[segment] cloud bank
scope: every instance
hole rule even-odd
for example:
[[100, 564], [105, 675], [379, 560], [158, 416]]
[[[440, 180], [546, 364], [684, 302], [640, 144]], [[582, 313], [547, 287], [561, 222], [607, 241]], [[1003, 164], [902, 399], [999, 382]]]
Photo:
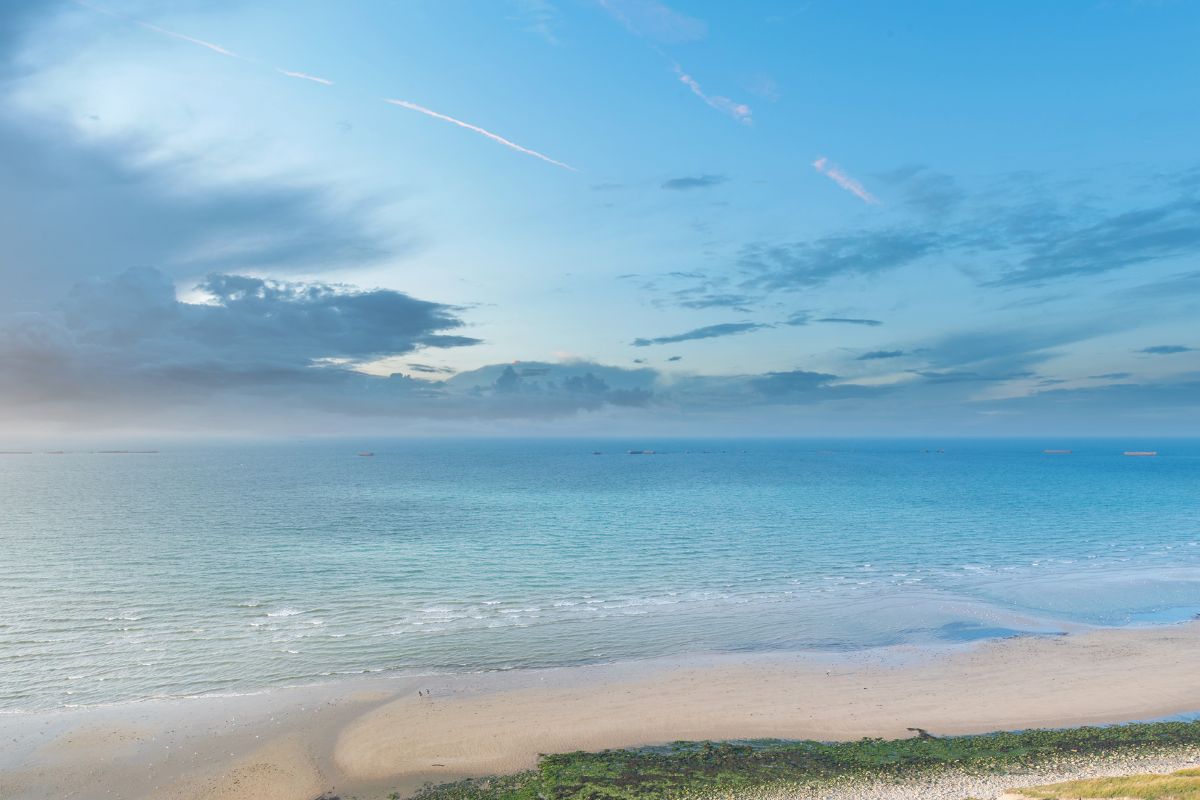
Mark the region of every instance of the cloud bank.
[[478, 340], [455, 333], [463, 324], [452, 307], [416, 299], [392, 290], [367, 291], [321, 283], [289, 283], [236, 275], [212, 274], [196, 288], [207, 298], [204, 303], [181, 303], [172, 282], [158, 270], [135, 267], [111, 279], [80, 282], [55, 312], [13, 314], [0, 318], [0, 371], [11, 378], [0, 395], [0, 404], [42, 408], [70, 407], [82, 413], [91, 405], [99, 416], [123, 406], [158, 408], [179, 400], [194, 404], [231, 389], [253, 393], [292, 386], [329, 386], [353, 377], [355, 365], [374, 359], [426, 349], [467, 346]]
[[728, 336], [757, 330], [768, 326], [762, 324], [761, 323], [725, 323], [706, 326], [698, 328], [678, 334], [647, 338], [637, 338], [632, 342], [633, 346], [640, 347], [675, 343]]
[[[407, 373], [375, 374], [364, 371], [381, 358], [474, 346], [455, 308], [392, 290], [368, 290], [317, 282], [284, 282], [233, 274], [212, 274], [197, 286], [197, 302], [181, 302], [171, 281], [159, 271], [138, 267], [110, 279], [83, 281], [51, 312], [0, 315], [0, 418], [20, 420], [21, 430], [210, 430], [291, 433], [307, 430], [397, 431], [422, 421], [444, 425], [554, 424], [557, 430], [596, 423], [646, 429], [706, 430], [715, 423], [728, 432], [796, 433], [957, 431], [961, 433], [1024, 431], [1055, 425], [1062, 432], [1099, 419], [1110, 425], [1160, 426], [1180, 434], [1180, 419], [1200, 419], [1200, 371], [1135, 383], [1124, 372], [1089, 376], [1103, 385], [1064, 387], [1036, 371], [1058, 346], [1092, 335], [1086, 330], [1060, 326], [948, 335], [909, 354], [914, 365], [900, 381], [873, 386], [842, 375], [800, 367], [755, 374], [666, 374], [643, 364], [629, 369], [585, 360], [495, 364], [456, 374], [423, 360], [411, 360]], [[981, 387], [1038, 378], [1040, 387], [1021, 395], [991, 399], [975, 396]], [[679, 342], [744, 332], [756, 325], [712, 326], [658, 339]], [[867, 352], [858, 361], [868, 364], [900, 357], [900, 350]]]
[[670, 190], [687, 190], [707, 188], [719, 185], [726, 182], [727, 178], [722, 175], [703, 174], [703, 175], [692, 177], [683, 177], [670, 179], [663, 182], [662, 188]]

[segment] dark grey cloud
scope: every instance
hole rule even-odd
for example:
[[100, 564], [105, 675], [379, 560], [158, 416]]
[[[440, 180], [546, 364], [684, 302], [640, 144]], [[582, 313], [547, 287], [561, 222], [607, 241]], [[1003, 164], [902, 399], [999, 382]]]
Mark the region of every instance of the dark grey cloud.
[[793, 370], [784, 372], [771, 372], [750, 381], [752, 387], [762, 394], [770, 396], [793, 395], [803, 393], [810, 393], [817, 389], [827, 386], [833, 381], [837, 379], [837, 375], [799, 370]]
[[0, 115], [0, 150], [12, 156], [0, 160], [0, 239], [6, 243], [0, 271], [7, 289], [0, 298], [0, 310], [43, 309], [79, 280], [112, 274], [114, 265], [154, 265], [172, 276], [183, 277], [212, 271], [271, 270], [314, 270], [370, 264], [387, 255], [402, 253], [410, 246], [389, 233], [376, 232], [363, 222], [363, 209], [334, 207], [323, 187], [255, 184], [219, 189], [179, 188], [185, 181], [168, 168], [147, 169], [131, 166], [149, 146], [134, 141], [84, 147], [64, 132], [41, 126], [36, 131]]
[[1195, 348], [1182, 345], [1157, 345], [1143, 348], [1137, 351], [1144, 354], [1159, 355], [1170, 355], [1191, 352], [1196, 352]]
[[[432, 424], [521, 422], [619, 414], [655, 425], [673, 417], [728, 415], [731, 424], [778, 424], [803, 407], [804, 419], [823, 430], [843, 430], [852, 418], [855, 430], [892, 430], [898, 414], [918, 424], [979, 431], [969, 423], [976, 413], [1040, 414], [1039, 419], [1075, 420], [1067, 410], [1090, 409], [1091, 419], [1120, 419], [1131, 410], [1121, 402], [1146, 402], [1145, 411], [1166, 416], [1197, 405], [1195, 374], [1152, 385], [1121, 384], [1129, 391], [1094, 395], [1056, 388], [1056, 379], [1019, 366], [1044, 357], [1049, 347], [1082, 334], [1055, 330], [971, 332], [949, 336], [913, 351], [934, 365], [914, 373], [914, 380], [886, 387], [860, 386], [831, 373], [801, 369], [745, 375], [667, 377], [651, 367], [621, 368], [590, 362], [510, 362], [432, 380], [365, 374], [355, 369], [359, 360], [468, 343], [454, 307], [416, 299], [399, 292], [216, 275], [203, 282], [208, 304], [180, 303], [169, 279], [154, 270], [134, 269], [108, 281], [85, 281], [53, 312], [8, 314], [0, 322], [0, 417], [91, 431], [132, 426], [140, 430], [306, 430], [319, 418], [322, 431], [360, 419], [359, 427], [427, 420]], [[980, 383], [1037, 378], [1037, 398], [979, 403], [970, 399]], [[421, 367], [433, 369], [429, 361], [410, 360], [408, 368]]]
[[746, 312], [752, 311], [750, 307], [756, 301], [752, 297], [742, 294], [704, 294], [686, 299], [681, 299], [675, 304], [681, 307], [696, 310], [712, 308], [726, 308], [737, 311]]
[[907, 230], [883, 230], [879, 231], [863, 231], [804, 242], [785, 244], [753, 243], [742, 248], [737, 264], [746, 274], [745, 287], [764, 290], [785, 290], [817, 287], [837, 277], [874, 275], [915, 263], [938, 250], [941, 244], [936, 233]]
[[[478, 339], [442, 333], [463, 326], [450, 306], [414, 299], [401, 292], [384, 289], [365, 291], [330, 284], [281, 282], [234, 275], [211, 275], [196, 287], [212, 297], [216, 305], [182, 306], [195, 318], [190, 325], [212, 342], [234, 343], [243, 352], [256, 347], [269, 348], [273, 354], [294, 353], [298, 359], [321, 357], [361, 360], [405, 353], [421, 347], [454, 347], [478, 343]], [[89, 296], [85, 308], [95, 308], [97, 297]], [[95, 284], [85, 284], [82, 291], [92, 295]]]
[[1192, 298], [1200, 300], [1200, 271], [1173, 275], [1135, 287], [1121, 290], [1120, 296], [1126, 298], [1130, 297], [1141, 298]]
[[627, 369], [583, 361], [563, 363], [525, 362], [497, 364], [445, 377], [445, 369], [416, 359], [406, 363], [411, 372], [444, 379], [420, 380], [400, 374], [385, 376], [360, 372], [364, 362], [431, 349], [472, 345], [476, 340], [457, 333], [463, 326], [455, 308], [390, 290], [366, 290], [323, 283], [287, 282], [227, 274], [212, 274], [198, 285], [198, 303], [180, 302], [171, 279], [157, 270], [136, 267], [108, 280], [82, 281], [53, 312], [7, 314], [0, 317], [0, 416], [91, 430], [125, 426], [203, 429], [207, 427], [293, 430], [304, 419], [387, 418], [409, 420], [539, 420], [622, 409], [651, 411], [730, 410], [753, 405], [811, 404], [848, 397], [853, 390], [829, 384], [836, 376], [801, 371], [720, 378], [688, 377], [663, 382], [659, 372], [647, 367]]
[[1029, 297], [1025, 297], [998, 305], [996, 309], [1001, 310], [1026, 309], [1037, 307], [1065, 300], [1071, 299], [1073, 295], [1066, 293], [1059, 293], [1057, 294], [1041, 295]]
[[959, 383], [1004, 382], [1016, 379], [1033, 377], [1035, 373], [1029, 371], [1013, 372], [997, 372], [989, 373], [954, 370], [944, 371], [913, 371], [913, 373], [925, 379], [928, 383], [939, 384]]
[[206, 355], [253, 364], [278, 363], [305, 365], [316, 359], [346, 359], [358, 361], [410, 352], [421, 347], [448, 347], [475, 344], [476, 339], [443, 333], [463, 326], [450, 306], [418, 300], [395, 290], [364, 291], [330, 284], [281, 282], [245, 276], [213, 274], [196, 287], [210, 298], [209, 304], [199, 305], [178, 302], [173, 284], [161, 273], [151, 268], [134, 268], [110, 280], [92, 280], [77, 285], [62, 308], [62, 318], [69, 329], [89, 344], [118, 348], [129, 347], [145, 342], [157, 345], [172, 341], [205, 351]]
[[966, 193], [953, 177], [920, 165], [911, 165], [878, 175], [879, 180], [899, 191], [905, 204], [923, 214], [937, 218], [946, 216], [962, 205], [966, 199]]
[[1038, 367], [1061, 353], [1061, 348], [1114, 330], [1111, 322], [1087, 322], [1055, 323], [1009, 328], [991, 328], [953, 332], [921, 342], [903, 352], [916, 365], [909, 370], [922, 384], [942, 386], [955, 384], [1000, 383], [1017, 380], [1056, 378], [1037, 374]]
[[439, 374], [446, 375], [455, 374], [456, 370], [448, 367], [431, 365], [414, 362], [410, 362], [405, 365], [412, 371], [427, 374]]
[[[953, 178], [923, 167], [907, 167], [882, 176], [904, 194], [904, 204], [921, 215], [907, 225], [850, 230], [833, 235], [792, 241], [756, 241], [737, 246], [731, 269], [699, 278], [689, 287], [669, 289], [677, 301], [707, 296], [736, 296], [738, 310], [755, 311], [776, 300], [776, 293], [811, 290], [842, 278], [867, 278], [920, 265], [942, 265], [964, 274], [981, 287], [1007, 291], [1035, 290], [1052, 283], [1067, 284], [1123, 270], [1200, 255], [1200, 184], [1176, 181], [1159, 184], [1155, 195], [1140, 195], [1141, 200], [1116, 196], [1083, 182], [1053, 184], [1038, 175], [1013, 176], [974, 194], [966, 193]], [[1182, 297], [1200, 295], [1200, 273], [1193, 272], [1159, 280], [1128, 290], [1130, 295]], [[1069, 299], [1072, 293], [1060, 291], [1052, 295], [1025, 296], [1002, 304], [998, 309], [1018, 309]]]
[[936, 217], [957, 209], [954, 224], [854, 231], [810, 241], [781, 244], [754, 243], [744, 246], [736, 263], [747, 275], [745, 287], [769, 290], [794, 290], [816, 287], [841, 276], [869, 276], [906, 267], [932, 257], [969, 260], [982, 285], [998, 287], [1031, 286], [1098, 275], [1138, 265], [1200, 253], [1200, 201], [1188, 193], [1138, 209], [1105, 213], [1066, 209], [1044, 198], [1045, 188], [1036, 186], [1002, 204], [961, 203], [947, 185], [940, 196], [936, 186], [926, 184], [914, 202], [925, 204], [925, 210]]
[[838, 404], [867, 402], [890, 393], [890, 389], [839, 382], [840, 378], [833, 374], [799, 370], [777, 371], [754, 375], [698, 376], [675, 377], [655, 394], [658, 408], [711, 413], [728, 412], [732, 409], [769, 408], [781, 409], [791, 406], [843, 408]]
[[1111, 372], [1109, 373], [1105, 373], [1087, 376], [1089, 379], [1098, 380], [1123, 380], [1131, 377], [1132, 373], [1126, 372]]
[[650, 400], [653, 393], [642, 387], [613, 389], [605, 379], [589, 369], [581, 374], [567, 374], [555, 379], [532, 381], [526, 379], [532, 376], [541, 378], [554, 370], [550, 367], [517, 371], [512, 365], [506, 365], [491, 386], [493, 394], [502, 397], [522, 397], [525, 401], [533, 400], [535, 407], [548, 403], [560, 408], [564, 399], [569, 400], [572, 410], [597, 408], [605, 404], [624, 406], [645, 406]]
[[1097, 335], [1093, 326], [1056, 326], [1003, 329], [967, 330], [948, 334], [923, 343], [916, 351], [924, 364], [911, 371], [926, 382], [938, 384], [992, 382], [997, 383], [1035, 377], [1037, 367], [1059, 353], [1059, 347]]
[[712, 275], [697, 271], [673, 271], [642, 283], [642, 290], [649, 292], [657, 292], [661, 290], [660, 284], [684, 281], [687, 285], [670, 291], [666, 297], [652, 301], [657, 306], [665, 305], [696, 310], [723, 308], [748, 314], [760, 299], [757, 295], [743, 292], [734, 287], [729, 277], [722, 275]]
[[551, 391], [555, 386], [593, 384], [593, 380], [601, 381], [609, 390], [651, 390], [657, 379], [657, 371], [648, 367], [630, 369], [581, 360], [558, 363], [529, 361], [490, 365], [459, 373], [443, 382], [448, 389], [467, 394], [476, 394], [489, 391], [498, 385], [510, 389], [520, 386], [522, 391], [535, 392]]
[[815, 320], [816, 322], [823, 323], [848, 324], [875, 327], [879, 326], [884, 323], [880, 320], [857, 318], [831, 317], [826, 317]]
[[1150, 207], [1108, 215], [1089, 225], [1078, 227], [1050, 224], [1008, 243], [1024, 253], [1015, 268], [1005, 271], [994, 283], [999, 285], [1040, 284], [1064, 278], [1091, 276], [1150, 262], [1200, 253], [1200, 200], [1184, 197]]
[[[128, 266], [151, 266], [169, 275], [184, 278], [214, 272], [318, 271], [368, 265], [409, 251], [415, 237], [394, 223], [385, 227], [370, 222], [380, 198], [365, 198], [360, 202], [333, 199], [346, 193], [292, 175], [275, 181], [255, 180], [236, 185], [201, 186], [191, 177], [196, 164], [163, 160], [160, 142], [133, 138], [82, 137], [72, 128], [16, 113], [11, 104], [0, 103], [0, 236], [5, 251], [0, 256], [0, 311], [44, 310], [80, 280], [109, 276]], [[0, 18], [0, 94], [15, 86], [31, 61], [17, 56], [27, 42], [35, 42], [39, 26], [63, 11], [80, 14], [90, 23], [94, 14], [66, 0], [17, 0], [5, 3]], [[212, 10], [214, 3], [183, 0], [172, 7]]]
[[898, 358], [906, 355], [905, 351], [899, 350], [877, 350], [873, 351], [869, 351], [858, 356], [856, 360], [865, 361], [891, 359]]
[[[491, 365], [459, 374], [442, 383], [448, 393], [439, 412], [465, 417], [540, 417], [549, 418], [600, 410], [606, 407], [643, 408], [654, 402], [657, 372], [649, 368], [625, 369], [584, 361], [555, 364], [539, 362]], [[410, 409], [409, 413], [430, 413], [419, 409]]]
[[812, 316], [810, 312], [801, 311], [791, 314], [787, 320], [783, 324], [796, 327], [808, 325], [812, 320]]
[[1033, 428], [1069, 432], [1103, 430], [1108, 434], [1156, 431], [1168, 436], [1195, 435], [1198, 430], [1194, 421], [1200, 418], [1200, 373], [1192, 372], [1159, 380], [1140, 383], [1127, 382], [1084, 388], [1052, 388], [1025, 396], [990, 402], [983, 406], [1013, 415], [1006, 418], [1009, 426], [1018, 430]]
[[764, 324], [746, 322], [742, 323], [725, 323], [706, 326], [698, 328], [678, 334], [649, 338], [636, 338], [631, 345], [638, 347], [678, 343], [688, 341], [720, 337], [744, 333], [768, 327]]
[[123, 404], [161, 406], [183, 397], [192, 403], [231, 390], [269, 393], [330, 388], [354, 382], [359, 377], [352, 364], [420, 349], [471, 345], [478, 340], [450, 333], [463, 325], [452, 307], [413, 298], [395, 290], [362, 290], [319, 283], [286, 283], [242, 276], [212, 275], [199, 286], [210, 298], [204, 305], [179, 302], [170, 279], [151, 268], [134, 268], [108, 280], [92, 280], [79, 284], [55, 313], [17, 313], [0, 318], [0, 372], [11, 378], [0, 404], [75, 402], [101, 416]]
[[668, 362], [676, 362], [681, 361], [683, 357], [681, 356], [675, 355], [677, 356], [672, 356], [668, 358], [667, 359]]
[[702, 174], [704, 175], [673, 178], [663, 182], [661, 188], [669, 190], [690, 190], [714, 187], [728, 181], [726, 176], [715, 174]]

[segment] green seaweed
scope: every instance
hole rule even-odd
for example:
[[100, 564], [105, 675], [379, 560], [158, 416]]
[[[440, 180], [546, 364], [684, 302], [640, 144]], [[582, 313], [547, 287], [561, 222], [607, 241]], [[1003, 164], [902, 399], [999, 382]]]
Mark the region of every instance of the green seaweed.
[[1150, 723], [1054, 730], [1031, 730], [972, 736], [867, 739], [850, 742], [771, 740], [719, 742], [677, 742], [668, 746], [543, 755], [535, 769], [512, 775], [466, 780], [423, 788], [415, 800], [640, 800], [693, 797], [795, 785], [834, 785], [851, 781], [911, 777], [951, 769], [982, 773], [1004, 771], [1073, 758], [1157, 752], [1200, 745], [1200, 721]]

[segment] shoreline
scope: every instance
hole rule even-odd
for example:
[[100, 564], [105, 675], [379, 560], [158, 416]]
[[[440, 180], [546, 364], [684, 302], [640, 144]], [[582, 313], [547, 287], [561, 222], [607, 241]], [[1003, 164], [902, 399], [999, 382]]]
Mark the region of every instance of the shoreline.
[[23, 800], [68, 797], [309, 800], [327, 791], [385, 798], [390, 791], [409, 793], [425, 783], [527, 770], [541, 753], [659, 744], [677, 740], [772, 738], [832, 740], [909, 736], [910, 726], [946, 734], [1101, 724], [1162, 718], [1200, 710], [1200, 621], [1181, 624], [1095, 630], [1063, 636], [1025, 636], [937, 648], [899, 646], [872, 651], [735, 654], [538, 669], [423, 675], [362, 675], [337, 682], [244, 694], [173, 699], [0, 715], [0, 795]]
[[316, 677], [305, 677], [296, 682], [225, 691], [221, 690], [191, 694], [164, 694], [91, 703], [65, 704], [46, 707], [0, 708], [0, 718], [75, 713], [134, 707], [144, 704], [218, 701], [257, 697], [281, 693], [314, 691], [334, 688], [347, 691], [355, 686], [384, 682], [432, 681], [474, 679], [485, 682], [492, 676], [584, 673], [592, 670], [643, 673], [683, 668], [782, 659], [797, 659], [837, 664], [867, 661], [882, 663], [902, 664], [937, 658], [991, 643], [1024, 639], [1054, 638], [1110, 630], [1149, 630], [1200, 621], [1200, 613], [1190, 613], [1186, 618], [1164, 622], [1134, 623], [1118, 626], [1101, 626], [1078, 623], [1062, 623], [1061, 630], [1023, 631], [1012, 634], [954, 641], [883, 644], [836, 648], [793, 648], [702, 651], [680, 654], [501, 667], [462, 669], [431, 667], [380, 668]]
[[939, 657], [997, 642], [1075, 636], [1104, 631], [1147, 631], [1200, 622], [1200, 606], [1173, 609], [1171, 615], [1151, 620], [1138, 620], [1112, 625], [1027, 616], [1043, 626], [992, 635], [933, 641], [907, 641], [891, 643], [819, 647], [798, 647], [788, 646], [650, 655], [609, 659], [602, 658], [529, 665], [461, 668], [434, 666], [379, 668], [304, 676], [295, 682], [186, 694], [163, 694], [127, 699], [40, 707], [0, 708], [0, 722], [6, 718], [131, 707], [143, 704], [220, 700], [335, 687], [348, 690], [355, 684], [376, 681], [439, 680], [529, 673], [533, 674], [598, 669], [651, 671], [722, 663], [794, 658], [838, 663], [882, 660], [899, 664]]

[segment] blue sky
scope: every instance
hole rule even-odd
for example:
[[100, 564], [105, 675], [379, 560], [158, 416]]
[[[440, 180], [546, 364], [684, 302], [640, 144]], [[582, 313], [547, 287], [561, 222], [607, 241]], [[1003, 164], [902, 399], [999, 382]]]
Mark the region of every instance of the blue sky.
[[243, 431], [815, 433], [1200, 433], [1200, 52], [1200, 8], [1188, 2], [662, 3], [651, 0], [496, 0], [489, 2], [18, 0], [0, 23], [0, 145], [3, 149], [0, 327], [0, 401], [10, 431]]

